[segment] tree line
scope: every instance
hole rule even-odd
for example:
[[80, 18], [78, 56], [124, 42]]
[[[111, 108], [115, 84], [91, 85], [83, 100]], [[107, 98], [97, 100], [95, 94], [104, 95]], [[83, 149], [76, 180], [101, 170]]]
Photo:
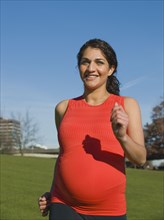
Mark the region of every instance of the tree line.
[[147, 158], [148, 160], [157, 159], [164, 159], [164, 101], [161, 101], [159, 104], [154, 107], [153, 106], [151, 117], [151, 123], [147, 123], [144, 127], [145, 144], [147, 151]]

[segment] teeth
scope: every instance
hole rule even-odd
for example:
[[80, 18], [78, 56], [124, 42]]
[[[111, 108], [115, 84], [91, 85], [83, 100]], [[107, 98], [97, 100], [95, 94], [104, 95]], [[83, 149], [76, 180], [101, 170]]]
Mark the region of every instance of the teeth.
[[84, 78], [95, 77], [99, 77], [96, 75], [89, 75]]
[[92, 79], [93, 77], [93, 79], [97, 77], [98, 76], [87, 76], [84, 78], [88, 79]]

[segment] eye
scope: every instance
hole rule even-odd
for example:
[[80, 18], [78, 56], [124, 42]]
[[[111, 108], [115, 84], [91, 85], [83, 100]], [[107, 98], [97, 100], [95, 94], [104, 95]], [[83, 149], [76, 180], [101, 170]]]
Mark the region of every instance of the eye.
[[89, 60], [85, 59], [83, 59], [80, 61], [80, 65], [86, 65], [90, 63]]
[[103, 65], [105, 63], [103, 61], [99, 60], [98, 60], [95, 62], [99, 65]]

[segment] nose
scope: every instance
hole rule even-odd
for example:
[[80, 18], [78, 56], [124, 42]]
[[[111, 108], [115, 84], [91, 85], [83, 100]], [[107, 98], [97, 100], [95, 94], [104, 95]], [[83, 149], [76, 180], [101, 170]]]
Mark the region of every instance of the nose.
[[94, 62], [90, 62], [87, 69], [90, 73], [91, 72], [95, 71], [95, 66]]

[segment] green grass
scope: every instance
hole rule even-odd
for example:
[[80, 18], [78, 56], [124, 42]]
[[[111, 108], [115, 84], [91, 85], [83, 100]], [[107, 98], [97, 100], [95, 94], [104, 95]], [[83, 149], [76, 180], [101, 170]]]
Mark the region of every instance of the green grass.
[[[34, 220], [49, 219], [46, 217], [42, 218], [38, 208], [37, 201], [38, 197], [44, 192], [49, 190], [51, 184], [55, 160], [53, 159], [36, 158], [20, 157], [1, 155], [1, 181], [0, 179], [1, 205], [0, 220]], [[127, 169], [127, 200], [128, 220], [163, 220], [164, 218], [164, 172], [131, 169]]]
[[128, 219], [131, 220], [164, 220], [164, 172], [162, 171], [156, 171], [132, 169], [127, 169], [127, 205]]
[[45, 191], [49, 191], [52, 179], [53, 169], [55, 162], [53, 159], [31, 158], [24, 157], [6, 156], [1, 156], [1, 183], [0, 187], [1, 195], [1, 220], [38, 220], [42, 219], [38, 208], [37, 201], [38, 197]]

